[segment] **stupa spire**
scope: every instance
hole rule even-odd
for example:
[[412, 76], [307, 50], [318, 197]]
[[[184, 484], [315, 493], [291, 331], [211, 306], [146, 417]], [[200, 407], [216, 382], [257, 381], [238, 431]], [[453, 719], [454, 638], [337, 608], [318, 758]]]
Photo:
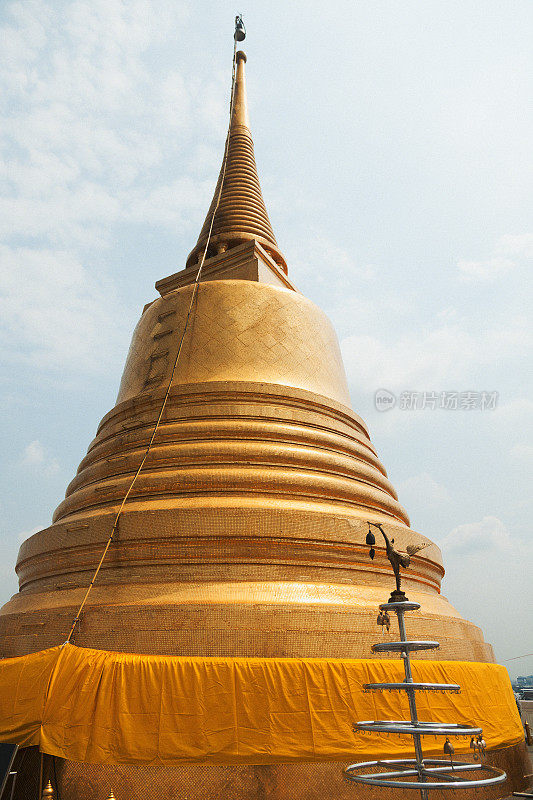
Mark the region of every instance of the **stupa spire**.
[[242, 51], [238, 51], [236, 55], [236, 74], [232, 116], [230, 128], [230, 134], [234, 131], [237, 126], [245, 126], [249, 131], [250, 125], [246, 87], [245, 66], [247, 59], [246, 54]]
[[200, 259], [206, 244], [213, 213], [214, 219], [207, 257], [217, 254], [245, 241], [257, 240], [283, 270], [287, 271], [286, 262], [280, 251], [264, 204], [257, 172], [252, 136], [250, 130], [246, 90], [245, 71], [246, 54], [240, 50], [236, 55], [236, 73], [232, 116], [228, 135], [227, 160], [225, 172], [223, 163], [215, 190], [213, 199], [196, 245], [187, 259], [186, 267], [194, 267]]

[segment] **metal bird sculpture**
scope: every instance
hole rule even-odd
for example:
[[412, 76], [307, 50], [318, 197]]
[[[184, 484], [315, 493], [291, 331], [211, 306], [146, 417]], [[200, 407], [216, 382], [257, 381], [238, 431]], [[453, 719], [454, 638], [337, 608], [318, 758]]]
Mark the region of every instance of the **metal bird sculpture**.
[[381, 524], [368, 522], [369, 530], [366, 539], [366, 544], [371, 545], [370, 556], [373, 560], [375, 553], [374, 547], [375, 539], [370, 527], [373, 526], [379, 529], [384, 538], [387, 557], [392, 567], [395, 576], [396, 588], [391, 594], [390, 602], [399, 601], [404, 601], [407, 599], [404, 593], [401, 589], [401, 584], [400, 567], [407, 568], [410, 566], [412, 556], [429, 545], [429, 542], [416, 545], [407, 545], [405, 554], [399, 551], [394, 547], [394, 539], [389, 539]]

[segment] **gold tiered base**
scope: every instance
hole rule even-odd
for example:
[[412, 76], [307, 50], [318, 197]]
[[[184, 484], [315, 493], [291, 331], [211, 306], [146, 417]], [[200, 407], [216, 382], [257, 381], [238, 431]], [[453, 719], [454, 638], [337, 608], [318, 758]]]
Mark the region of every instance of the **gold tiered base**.
[[[257, 281], [220, 279], [202, 283], [165, 414], [149, 457], [134, 487], [76, 635], [76, 644], [143, 653], [246, 656], [367, 657], [376, 608], [390, 584], [391, 570], [382, 548], [371, 563], [364, 543], [366, 519], [382, 522], [401, 549], [422, 539], [414, 533], [370, 441], [364, 422], [351, 409], [337, 339], [325, 314], [294, 290]], [[63, 642], [113, 525], [113, 518], [147, 446], [170, 373], [193, 286], [185, 284], [148, 305], [134, 335], [115, 408], [104, 417], [91, 446], [54, 517], [54, 524], [23, 543], [17, 567], [21, 590], [1, 612], [4, 655], [19, 655]], [[443, 571], [438, 547], [431, 545], [414, 558], [405, 583], [408, 594], [420, 602], [426, 613], [419, 623], [428, 635], [439, 635], [443, 658], [489, 661], [493, 658], [478, 629], [461, 618], [438, 592]]]
[[[229, 381], [175, 387], [157, 441], [136, 484], [75, 637], [76, 644], [129, 652], [189, 655], [320, 657], [367, 657], [375, 629], [376, 608], [390, 586], [391, 572], [383, 548], [371, 563], [364, 541], [367, 517], [383, 522], [400, 547], [421, 540], [411, 529], [369, 441], [363, 423], [344, 405], [302, 389]], [[39, 650], [63, 642], [109, 533], [117, 508], [146, 445], [161, 394], [124, 399], [105, 419], [50, 527], [30, 538], [21, 548], [18, 566], [21, 590], [3, 609], [1, 618], [5, 656]], [[405, 580], [406, 591], [425, 609], [418, 621], [419, 634], [440, 639], [443, 659], [493, 661], [493, 655], [477, 627], [462, 619], [438, 591], [443, 570], [437, 546], [431, 545], [415, 558]]]

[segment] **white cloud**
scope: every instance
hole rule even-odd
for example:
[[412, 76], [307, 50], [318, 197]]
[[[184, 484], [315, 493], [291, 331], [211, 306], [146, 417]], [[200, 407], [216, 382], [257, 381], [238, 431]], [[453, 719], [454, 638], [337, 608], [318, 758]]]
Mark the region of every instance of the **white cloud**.
[[32, 527], [34, 528], [20, 532], [17, 536], [18, 541], [21, 543], [25, 541], [33, 535], [47, 527], [47, 525], [41, 525], [43, 526]]
[[521, 625], [509, 625], [510, 616], [522, 609], [527, 608], [531, 585], [531, 572], [533, 568], [533, 545], [527, 538], [521, 538], [496, 516], [486, 516], [480, 521], [457, 526], [440, 544], [446, 569], [443, 591], [459, 611], [481, 627], [487, 640], [496, 645], [497, 659], [511, 658], [524, 653], [523, 641], [530, 641], [533, 634], [531, 615], [525, 614]]
[[[299, 287], [335, 320], [335, 326], [351, 330], [382, 329], [386, 319], [386, 325], [392, 328], [406, 315], [413, 311], [412, 297], [405, 293], [390, 288], [387, 281], [380, 278], [379, 268], [374, 264], [358, 258], [351, 252], [326, 237], [311, 234], [282, 248], [290, 266], [289, 276]], [[379, 284], [379, 311], [376, 307], [376, 288]]]
[[346, 368], [358, 385], [366, 386], [371, 390], [381, 387], [391, 390], [417, 390], [424, 391], [464, 389], [474, 370], [481, 366], [500, 363], [507, 360], [511, 363], [532, 348], [533, 336], [528, 320], [518, 315], [502, 324], [495, 321], [489, 329], [476, 329], [471, 320], [462, 319], [452, 324], [437, 324], [432, 328], [413, 329], [389, 343], [370, 335], [346, 337], [341, 343]]
[[437, 313], [436, 318], [441, 322], [451, 323], [458, 319], [458, 310], [452, 306], [448, 306], [443, 309]]
[[[102, 246], [112, 241], [114, 224], [122, 222], [138, 223], [145, 210], [144, 223], [171, 228], [198, 217], [198, 206], [208, 203], [207, 188], [189, 184], [187, 175], [172, 174], [189, 168], [178, 156], [190, 137], [196, 121], [205, 138], [216, 132], [226, 117], [225, 97], [216, 80], [194, 87], [174, 67], [161, 68], [156, 82], [149, 63], [171, 43], [177, 47], [189, 12], [187, 3], [162, 0], [155, 5], [147, 0], [79, 0], [54, 4], [36, 0], [28, 4], [10, 3], [4, 16], [11, 21], [0, 30], [1, 41], [8, 43], [9, 50], [0, 63], [0, 83], [5, 89], [0, 99], [0, 154], [7, 156], [0, 160], [0, 234], [3, 238], [31, 236], [50, 246]], [[213, 102], [199, 102], [210, 95]]]
[[291, 272], [293, 271], [327, 286], [336, 289], [342, 287], [344, 294], [343, 298], [346, 302], [346, 289], [356, 278], [358, 282], [366, 282], [375, 280], [377, 273], [377, 268], [371, 263], [360, 263], [352, 253], [326, 237], [313, 235], [306, 239], [303, 248], [301, 243], [295, 246], [290, 258]]
[[515, 235], [506, 235], [500, 238], [496, 246], [498, 250], [509, 256], [514, 256], [524, 258], [533, 258], [533, 233], [526, 233]]
[[474, 281], [480, 280], [483, 281], [492, 281], [511, 271], [515, 267], [515, 263], [509, 259], [495, 257], [485, 261], [470, 261], [460, 260], [457, 265], [460, 271], [463, 280]]
[[450, 496], [446, 487], [436, 481], [432, 476], [425, 472], [409, 477], [397, 485], [398, 496], [402, 505], [411, 510], [418, 509], [417, 511], [431, 509], [442, 505], [450, 500]]
[[44, 449], [40, 441], [34, 440], [25, 447], [22, 458], [22, 464], [27, 465], [31, 465], [42, 464], [44, 461]]
[[54, 458], [48, 457], [42, 444], [39, 440], [32, 440], [24, 449], [20, 462], [23, 467], [27, 467], [31, 469], [37, 469], [43, 474], [50, 477], [58, 473], [60, 469], [58, 461]]
[[518, 397], [506, 403], [497, 406], [494, 415], [497, 425], [505, 425], [514, 431], [523, 431], [528, 430], [533, 414], [533, 401], [525, 397]]
[[493, 550], [501, 552], [513, 549], [513, 543], [509, 532], [506, 526], [499, 518], [492, 516], [486, 516], [478, 522], [462, 524], [453, 529], [440, 544], [443, 552], [452, 552], [470, 554], [482, 552], [486, 555], [489, 550]]
[[117, 366], [132, 326], [130, 316], [125, 310], [113, 284], [104, 278], [92, 275], [75, 256], [64, 250], [0, 247], [0, 342], [3, 361], [28, 363], [40, 369], [100, 373]]
[[517, 443], [512, 447], [510, 451], [510, 455], [514, 458], [521, 461], [533, 461], [533, 446], [528, 444], [522, 443]]
[[494, 281], [515, 270], [525, 262], [533, 258], [533, 234], [526, 233], [517, 235], [505, 235], [496, 242], [493, 255], [486, 260], [459, 260], [457, 266], [462, 280], [470, 282], [483, 281], [487, 282]]
[[[111, 277], [86, 265], [96, 249], [112, 245], [118, 225], [130, 225], [150, 236], [149, 226], [184, 231], [201, 223], [213, 191], [217, 168], [197, 181], [198, 164], [181, 157], [196, 126], [209, 147], [209, 136], [220, 135], [220, 124], [226, 120], [226, 79], [184, 80], [173, 59], [165, 61], [166, 47], [175, 50], [189, 13], [188, 4], [177, 0], [160, 0], [156, 6], [148, 0], [79, 0], [53, 3], [34, 0], [27, 3], [11, 2], [4, 7], [0, 38], [8, 45], [0, 64], [0, 235], [5, 244], [0, 246], [0, 344], [3, 363], [29, 365], [65, 376], [65, 372], [103, 375], [119, 372], [138, 309], [128, 310]], [[156, 81], [152, 61], [159, 58]]]
[[168, 184], [156, 187], [146, 191], [133, 190], [130, 194], [128, 202], [128, 221], [143, 224], [166, 225], [170, 228], [178, 225], [182, 228], [189, 225], [191, 221], [190, 211], [193, 211], [201, 216], [206, 212], [214, 190], [213, 182], [209, 179], [202, 181], [183, 176]]

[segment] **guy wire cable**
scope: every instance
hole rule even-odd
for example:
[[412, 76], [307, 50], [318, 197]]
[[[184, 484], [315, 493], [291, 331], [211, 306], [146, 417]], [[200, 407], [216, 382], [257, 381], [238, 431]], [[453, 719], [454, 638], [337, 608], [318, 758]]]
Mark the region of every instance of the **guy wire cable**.
[[146, 461], [153, 443], [168, 401], [174, 377], [181, 353], [185, 336], [197, 296], [202, 270], [210, 242], [215, 216], [219, 206], [226, 170], [234, 102], [236, 67], [236, 53], [237, 39], [234, 35], [231, 95], [230, 102], [229, 124], [225, 144], [220, 182], [215, 205], [212, 214], [207, 239], [195, 279], [183, 330], [180, 338], [169, 381], [159, 413], [145, 453], [116, 514], [112, 529], [97, 567], [76, 615], [72, 623], [67, 639], [63, 644], [68, 644], [71, 640], [84, 608], [114, 537], [124, 507], [136, 481]]

